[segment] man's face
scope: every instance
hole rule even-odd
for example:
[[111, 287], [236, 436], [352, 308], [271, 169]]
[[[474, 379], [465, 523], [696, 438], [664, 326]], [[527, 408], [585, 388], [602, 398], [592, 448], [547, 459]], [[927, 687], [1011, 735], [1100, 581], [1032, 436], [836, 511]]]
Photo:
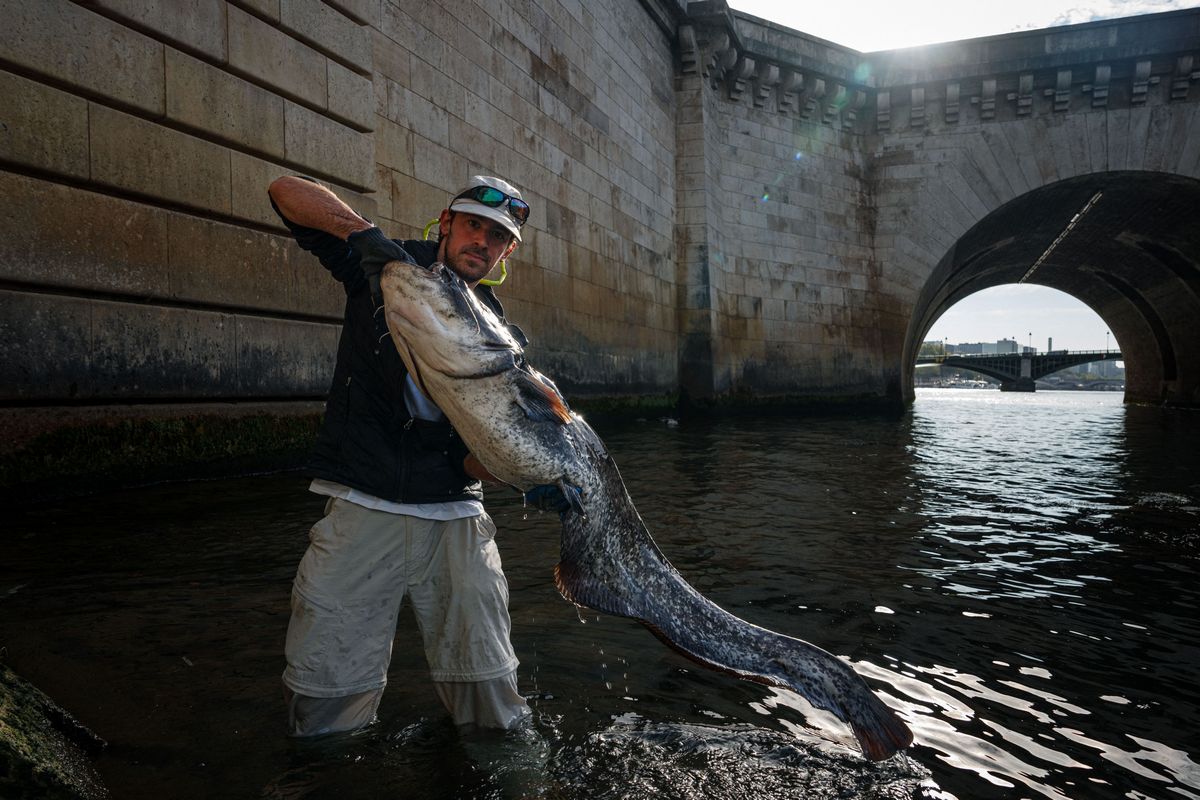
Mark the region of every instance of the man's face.
[[492, 220], [469, 213], [443, 210], [439, 222], [441, 237], [438, 253], [439, 260], [446, 264], [468, 283], [473, 286], [490, 272], [500, 260], [508, 257], [518, 244], [512, 235], [500, 224]]

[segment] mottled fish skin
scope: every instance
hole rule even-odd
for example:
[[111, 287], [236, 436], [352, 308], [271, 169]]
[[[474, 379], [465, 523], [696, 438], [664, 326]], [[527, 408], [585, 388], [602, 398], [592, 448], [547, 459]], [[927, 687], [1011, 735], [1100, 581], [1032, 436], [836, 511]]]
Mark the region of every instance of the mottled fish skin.
[[912, 744], [912, 733], [846, 662], [811, 644], [748, 623], [707, 600], [688, 583], [658, 549], [635, 508], [615, 465], [598, 436], [582, 418], [570, 411], [552, 382], [525, 363], [522, 349], [502, 322], [443, 264], [426, 269], [395, 261], [384, 269], [382, 283], [387, 321], [396, 346], [421, 388], [443, 410], [476, 457], [497, 478], [521, 490], [561, 481], [580, 487], [583, 507], [564, 514], [560, 564], [555, 568], [556, 584], [565, 598], [579, 605], [640, 621], [666, 643], [700, 664], [752, 681], [788, 688], [849, 724], [868, 759], [881, 760]]

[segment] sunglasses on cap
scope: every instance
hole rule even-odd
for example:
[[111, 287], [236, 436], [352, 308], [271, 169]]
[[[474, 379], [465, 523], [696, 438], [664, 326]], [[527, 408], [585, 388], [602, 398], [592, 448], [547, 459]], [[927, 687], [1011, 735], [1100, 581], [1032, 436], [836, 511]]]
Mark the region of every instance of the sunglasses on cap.
[[527, 220], [530, 212], [530, 207], [525, 201], [512, 197], [498, 189], [488, 186], [478, 186], [467, 189], [453, 199], [470, 199], [492, 208], [500, 208], [507, 205], [507, 213], [518, 225], [523, 226]]

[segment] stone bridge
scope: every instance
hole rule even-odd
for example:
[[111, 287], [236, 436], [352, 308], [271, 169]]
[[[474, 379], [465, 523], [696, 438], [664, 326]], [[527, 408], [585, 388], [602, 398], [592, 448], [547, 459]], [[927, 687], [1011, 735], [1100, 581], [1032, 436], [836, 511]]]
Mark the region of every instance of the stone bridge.
[[[766, 22], [725, 15], [718, 4], [692, 3], [693, 25], [682, 28], [682, 83], [702, 92], [724, 140], [705, 139], [710, 181], [724, 189], [761, 184], [761, 195], [711, 211], [726, 237], [709, 236], [733, 282], [758, 265], [776, 303], [783, 297], [782, 323], [767, 343], [792, 351], [779, 361], [783, 382], [796, 352], [782, 343], [808, 322], [826, 326], [810, 340], [822, 374], [836, 386], [863, 386], [887, 396], [912, 397], [912, 366], [923, 338], [944, 311], [973, 292], [1007, 283], [1030, 282], [1065, 291], [1094, 309], [1112, 330], [1126, 358], [1127, 400], [1200, 405], [1200, 136], [1195, 84], [1200, 75], [1200, 11], [1196, 10], [1021, 33], [866, 55], [821, 46]], [[790, 263], [755, 257], [780, 240], [794, 248]], [[736, 384], [738, 363], [756, 362], [734, 348], [725, 364]], [[735, 329], [750, 314], [725, 306]], [[853, 132], [844, 138], [811, 135], [813, 129]]]
[[1035, 392], [1035, 381], [1060, 370], [1089, 363], [1107, 360], [1117, 361], [1124, 358], [1119, 351], [1101, 350], [1097, 351], [1053, 351], [1043, 354], [1021, 353], [991, 354], [958, 354], [923, 356], [917, 357], [916, 366], [942, 366], [950, 368], [962, 368], [977, 372], [1000, 381], [1000, 391]]
[[116, 468], [248, 455], [307, 439], [329, 380], [342, 303], [338, 287], [288, 241], [266, 202], [265, 185], [277, 175], [302, 171], [325, 181], [394, 237], [415, 237], [473, 171], [495, 171], [528, 190], [534, 212], [502, 293], [511, 317], [532, 333], [531, 360], [556, 378], [571, 398], [643, 403], [825, 400], [900, 405], [912, 397], [912, 366], [923, 335], [950, 305], [981, 288], [1025, 280], [1061, 289], [1090, 305], [1109, 324], [1125, 356], [1129, 400], [1200, 405], [1200, 356], [1194, 322], [1200, 312], [1200, 89], [1200, 9], [868, 54], [729, 10], [724, 3], [675, 0], [431, 0], [197, 0], [176, 6], [127, 0], [0, 0], [0, 187], [6, 199], [0, 232], [0, 487]]

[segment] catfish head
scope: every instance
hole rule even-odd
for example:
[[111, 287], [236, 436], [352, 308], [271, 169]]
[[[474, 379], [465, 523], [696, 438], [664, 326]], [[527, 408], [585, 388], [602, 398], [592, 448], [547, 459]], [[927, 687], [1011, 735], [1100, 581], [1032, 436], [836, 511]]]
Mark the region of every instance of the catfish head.
[[481, 303], [464, 281], [448, 267], [440, 262], [426, 268], [409, 263], [394, 261], [384, 267], [380, 282], [388, 327], [399, 351], [414, 376], [424, 389], [426, 376], [432, 371], [451, 378], [466, 379], [493, 375], [515, 366], [521, 359], [522, 347], [492, 311]]

